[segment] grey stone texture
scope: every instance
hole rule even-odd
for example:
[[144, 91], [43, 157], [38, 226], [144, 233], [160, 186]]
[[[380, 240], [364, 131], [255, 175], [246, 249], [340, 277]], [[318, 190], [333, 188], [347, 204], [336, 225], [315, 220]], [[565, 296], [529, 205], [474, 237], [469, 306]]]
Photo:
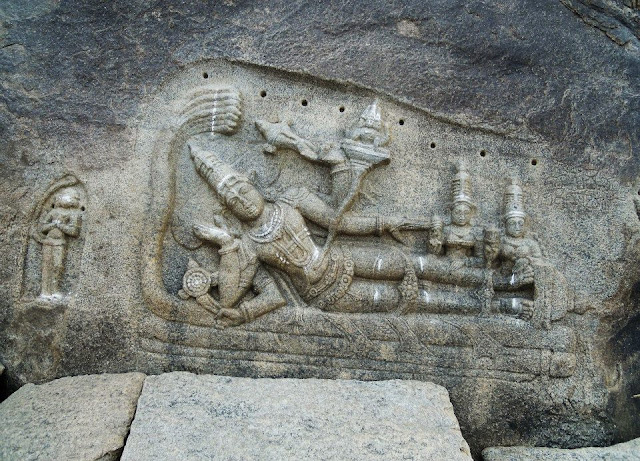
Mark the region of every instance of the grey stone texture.
[[484, 461], [596, 461], [600, 460], [605, 461], [635, 461], [640, 460], [640, 439], [635, 439], [628, 442], [618, 444], [608, 447], [590, 447], [574, 449], [565, 449], [530, 447], [493, 447], [485, 449], [482, 453]]
[[395, 459], [436, 460], [470, 460], [469, 449], [461, 434], [446, 389], [431, 383], [397, 380], [378, 382], [365, 382], [341, 380], [254, 379], [213, 376], [199, 376], [183, 372], [147, 377], [127, 443], [121, 459], [125, 461], [198, 460], [256, 460], [267, 459], [290, 460], [382, 460]]
[[42, 385], [27, 384], [4, 401], [0, 406], [0, 459], [8, 461], [48, 461], [53, 460], [98, 461], [110, 461], [119, 459], [135, 412], [145, 375], [138, 373], [78, 376], [58, 379]]
[[[9, 390], [67, 375], [137, 371], [152, 374], [178, 370], [255, 377], [405, 379], [434, 382], [446, 387], [474, 456], [487, 446], [516, 445], [573, 447], [610, 444], [640, 436], [640, 331], [640, 129], [640, 61], [637, 0], [365, 1], [239, 1], [209, 2], [62, 0], [5, 0], [0, 9], [0, 356]], [[289, 260], [256, 256], [257, 273], [243, 281], [241, 298], [219, 310], [220, 293], [228, 294], [238, 270], [219, 270], [223, 244], [230, 254], [257, 229], [239, 226], [217, 234], [218, 223], [236, 224], [214, 183], [195, 163], [215, 157], [244, 176], [270, 204], [288, 199], [287, 220], [299, 236], [310, 235], [316, 248], [333, 241], [322, 262], [343, 270], [329, 287], [350, 289], [317, 306], [301, 275], [292, 287]], [[374, 167], [359, 185], [335, 182], [332, 147], [389, 160]], [[461, 227], [452, 225], [452, 182], [465, 185], [468, 172], [472, 193], [455, 195], [475, 205], [473, 219]], [[360, 114], [377, 98], [389, 136], [361, 125]], [[365, 216], [354, 229], [364, 235], [341, 236], [331, 223], [343, 203], [345, 214]], [[525, 238], [507, 236], [508, 212], [527, 214]], [[474, 250], [493, 236], [500, 247], [497, 261]], [[507, 198], [511, 176], [519, 178], [524, 204]], [[519, 254], [530, 263], [513, 267], [514, 291], [501, 278]], [[353, 200], [335, 200], [329, 213], [314, 200], [339, 193]], [[379, 282], [363, 283], [361, 261]], [[290, 192], [305, 186], [314, 196]], [[241, 248], [265, 250], [265, 242]], [[398, 224], [399, 215], [416, 220]]]

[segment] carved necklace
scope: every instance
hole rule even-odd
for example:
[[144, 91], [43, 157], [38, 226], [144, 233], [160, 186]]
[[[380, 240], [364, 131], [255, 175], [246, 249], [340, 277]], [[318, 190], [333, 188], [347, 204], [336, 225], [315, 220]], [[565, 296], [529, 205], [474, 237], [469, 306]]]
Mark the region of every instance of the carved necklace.
[[272, 241], [279, 236], [278, 235], [283, 222], [283, 213], [281, 208], [277, 203], [273, 203], [273, 210], [268, 224], [266, 223], [261, 226], [258, 230], [254, 232], [250, 230], [248, 233], [250, 238], [257, 243], [267, 243]]

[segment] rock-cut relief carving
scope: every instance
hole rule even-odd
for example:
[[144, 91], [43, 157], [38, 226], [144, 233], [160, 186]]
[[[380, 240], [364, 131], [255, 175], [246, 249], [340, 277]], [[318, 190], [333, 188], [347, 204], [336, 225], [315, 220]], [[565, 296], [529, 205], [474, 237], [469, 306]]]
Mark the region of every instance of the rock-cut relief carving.
[[[379, 100], [368, 104], [352, 127], [346, 126], [336, 139], [307, 139], [289, 122], [244, 114], [241, 92], [233, 88], [208, 86], [187, 94], [171, 131], [163, 133], [156, 143], [154, 212], [163, 217], [148, 233], [153, 237], [142, 284], [149, 307], [166, 320], [219, 328], [218, 336], [210, 338], [211, 348], [229, 349], [228, 342], [237, 343], [233, 332], [268, 332], [295, 337], [298, 345], [307, 334], [313, 351], [318, 351], [315, 337], [334, 338], [333, 355], [378, 358], [392, 356], [388, 344], [396, 342], [392, 353], [428, 356], [431, 345], [472, 349], [474, 354], [494, 356], [504, 353], [513, 366], [496, 359], [496, 372], [525, 369], [554, 376], [571, 376], [575, 363], [572, 334], [564, 326], [543, 334], [567, 313], [573, 295], [559, 272], [545, 259], [534, 235], [527, 232], [522, 187], [514, 181], [506, 186], [504, 223], [478, 224], [475, 217], [478, 206], [472, 190], [473, 176], [461, 161], [451, 173], [451, 196], [442, 199], [449, 203], [450, 215], [445, 221], [427, 209], [414, 216], [399, 216], [392, 213], [367, 214], [351, 210], [372, 170], [381, 174], [393, 160], [391, 137]], [[288, 154], [290, 161], [319, 168], [328, 180], [327, 190], [278, 183], [279, 174], [266, 187], [244, 166], [257, 159], [275, 159]], [[196, 189], [216, 206], [211, 213], [198, 203], [186, 206], [173, 199], [179, 174], [184, 174], [187, 194]], [[176, 265], [177, 256], [165, 256], [173, 240], [183, 247], [181, 268]], [[426, 249], [406, 244], [409, 234], [425, 236]], [[470, 369], [478, 366], [472, 357], [442, 359], [451, 366], [463, 359]], [[166, 279], [181, 273], [181, 284], [168, 292]], [[280, 347], [279, 343], [251, 346], [262, 352]], [[175, 219], [179, 207], [194, 209], [191, 214]], [[512, 357], [522, 351], [523, 357], [540, 354], [536, 360]], [[293, 312], [289, 320], [278, 312]]]
[[26, 238], [23, 255], [22, 282], [7, 330], [13, 371], [20, 379], [31, 380], [49, 379], [57, 373], [62, 355], [60, 342], [64, 334], [66, 311], [77, 280], [84, 241], [84, 235], [82, 218], [86, 210], [86, 195], [84, 187], [74, 175], [67, 175], [51, 185], [36, 204], [32, 212], [30, 230]]
[[548, 329], [550, 322], [563, 318], [569, 310], [573, 310], [571, 296], [565, 278], [558, 272], [556, 268], [545, 259], [541, 248], [534, 234], [527, 231], [527, 215], [524, 209], [524, 197], [522, 188], [517, 179], [513, 178], [506, 187], [504, 197], [504, 233], [501, 243], [499, 257], [502, 262], [500, 284], [504, 289], [523, 288], [532, 287], [532, 300], [517, 296], [510, 300], [518, 310], [528, 317], [533, 316], [536, 323]]
[[[483, 237], [495, 241], [495, 232], [484, 231], [470, 224], [476, 206], [471, 199], [471, 176], [460, 163], [452, 181], [451, 223], [442, 229], [441, 251], [434, 258], [406, 253], [377, 240], [374, 251], [335, 243], [336, 234], [377, 237], [387, 232], [400, 240], [402, 231], [439, 231], [434, 225], [440, 221], [418, 217], [368, 216], [347, 213], [368, 171], [391, 160], [389, 151], [382, 146], [389, 140], [376, 100], [361, 115], [358, 125], [333, 147], [324, 151], [295, 133], [287, 123], [258, 120], [255, 125], [269, 145], [264, 152], [274, 153], [281, 149], [292, 149], [304, 158], [330, 167], [333, 184], [331, 196], [325, 201], [317, 194], [305, 188], [291, 188], [272, 200], [267, 200], [248, 177], [219, 159], [215, 152], [192, 142], [188, 143], [191, 159], [196, 170], [240, 224], [240, 228], [228, 229], [223, 222], [194, 224], [193, 231], [198, 238], [219, 248], [220, 263], [217, 273], [208, 273], [192, 262], [183, 280], [182, 298], [193, 296], [204, 307], [216, 314], [220, 327], [234, 326], [251, 321], [283, 305], [285, 301], [270, 277], [268, 269], [273, 268], [286, 274], [294, 289], [307, 304], [325, 311], [359, 313], [386, 312], [426, 312], [453, 313], [490, 311], [531, 319], [534, 301], [519, 294], [493, 298], [494, 290], [508, 292], [533, 285], [535, 263], [543, 256], [534, 240], [524, 237], [521, 189], [516, 185], [510, 186], [507, 193], [509, 210], [505, 216], [506, 232], [500, 250], [506, 264], [496, 271], [491, 263], [498, 255], [484, 255]], [[420, 288], [419, 280], [433, 281], [456, 286], [465, 285], [477, 288], [466, 294], [431, 291]], [[312, 222], [325, 229], [327, 234], [322, 245], [312, 238], [307, 222]], [[220, 300], [213, 299], [207, 289], [216, 285]], [[395, 289], [381, 289], [382, 282], [395, 284]], [[244, 300], [250, 289], [258, 294]]]
[[61, 300], [70, 292], [72, 283], [70, 279], [75, 278], [73, 267], [78, 264], [82, 243], [81, 235], [82, 227], [82, 217], [85, 211], [86, 203], [84, 188], [74, 176], [68, 175], [52, 184], [34, 210], [29, 240], [25, 248], [26, 252], [24, 264], [22, 298], [32, 298], [37, 296], [43, 300]]
[[80, 194], [74, 189], [69, 189], [56, 195], [53, 201], [52, 209], [48, 210], [32, 236], [42, 244], [41, 296], [45, 297], [52, 296], [62, 296], [61, 284], [64, 273], [68, 240], [79, 235], [81, 227]]
[[[266, 269], [273, 268], [285, 273], [295, 290], [306, 303], [324, 310], [351, 312], [390, 311], [411, 298], [403, 289], [415, 276], [412, 261], [396, 249], [379, 244], [374, 251], [352, 249], [335, 241], [337, 235], [375, 236], [387, 233], [398, 236], [400, 232], [411, 230], [427, 230], [430, 226], [430, 220], [388, 216], [365, 216], [347, 212], [366, 173], [377, 165], [388, 162], [389, 153], [379, 145], [389, 137], [384, 133], [379, 110], [375, 101], [363, 114], [358, 125], [348, 138], [341, 140], [339, 150], [325, 153], [313, 153], [312, 143], [301, 141], [286, 124], [257, 121], [257, 126], [276, 150], [284, 147], [293, 148], [305, 157], [331, 165], [334, 175], [348, 175], [352, 183], [346, 191], [342, 190], [328, 201], [338, 206], [332, 207], [311, 190], [293, 187], [271, 201], [266, 200], [247, 177], [218, 159], [215, 153], [189, 143], [189, 148], [195, 168], [208, 183], [226, 207], [242, 224], [239, 237], [233, 237], [233, 231], [210, 223], [194, 224], [194, 232], [200, 239], [219, 247], [220, 263], [217, 283], [220, 295], [217, 314], [221, 326], [231, 326], [250, 321], [283, 305], [285, 301], [274, 284]], [[325, 229], [327, 234], [322, 245], [312, 239], [307, 220]], [[378, 288], [378, 280], [397, 281], [398, 290], [383, 291]], [[259, 294], [249, 300], [242, 301], [250, 287]], [[192, 276], [184, 280], [183, 293], [189, 293]]]

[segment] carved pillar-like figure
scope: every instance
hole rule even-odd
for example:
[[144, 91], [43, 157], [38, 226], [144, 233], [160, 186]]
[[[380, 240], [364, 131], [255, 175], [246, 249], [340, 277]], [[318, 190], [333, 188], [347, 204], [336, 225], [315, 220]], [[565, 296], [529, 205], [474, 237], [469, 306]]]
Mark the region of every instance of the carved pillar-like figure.
[[64, 273], [68, 237], [78, 237], [81, 228], [80, 199], [77, 191], [71, 189], [60, 193], [54, 200], [53, 208], [46, 213], [38, 229], [39, 236], [38, 240], [42, 245], [42, 264], [41, 297], [61, 296], [61, 283]]

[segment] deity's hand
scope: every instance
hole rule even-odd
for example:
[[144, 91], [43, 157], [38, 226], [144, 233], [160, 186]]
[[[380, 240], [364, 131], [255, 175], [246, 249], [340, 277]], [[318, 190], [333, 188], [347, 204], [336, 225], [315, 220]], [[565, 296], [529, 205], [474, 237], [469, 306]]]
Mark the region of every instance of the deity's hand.
[[219, 227], [197, 224], [193, 226], [193, 231], [196, 236], [202, 240], [213, 242], [221, 247], [232, 243], [234, 239], [229, 233]]
[[534, 281], [535, 272], [533, 267], [530, 262], [527, 258], [522, 258], [517, 260], [514, 266], [513, 271], [513, 281], [512, 285], [515, 285], [516, 287], [520, 287], [532, 284]]
[[39, 230], [42, 234], [46, 234], [53, 229], [57, 227], [57, 226], [54, 220], [51, 222], [45, 223], [41, 225]]
[[437, 254], [439, 254], [441, 251], [444, 243], [442, 239], [436, 237], [432, 237], [428, 239], [427, 245], [430, 253]]
[[218, 321], [218, 325], [223, 328], [240, 325], [245, 322], [245, 318], [242, 312], [238, 309], [222, 308], [219, 312], [216, 317]]
[[414, 231], [427, 230], [431, 228], [431, 223], [430, 221], [415, 219], [410, 219], [402, 217], [392, 217], [383, 219], [383, 229], [390, 234], [397, 240], [403, 243], [403, 240], [400, 232], [405, 231]]
[[264, 151], [267, 153], [274, 153], [277, 149], [281, 148], [294, 150], [304, 157], [314, 161], [318, 161], [318, 149], [313, 143], [299, 136], [291, 129], [290, 122], [281, 122], [273, 123], [258, 119], [255, 123], [258, 130], [265, 139], [270, 147]]
[[330, 143], [325, 143], [320, 146], [319, 161], [332, 166], [344, 164], [347, 160], [340, 145], [338, 145], [328, 142]]

